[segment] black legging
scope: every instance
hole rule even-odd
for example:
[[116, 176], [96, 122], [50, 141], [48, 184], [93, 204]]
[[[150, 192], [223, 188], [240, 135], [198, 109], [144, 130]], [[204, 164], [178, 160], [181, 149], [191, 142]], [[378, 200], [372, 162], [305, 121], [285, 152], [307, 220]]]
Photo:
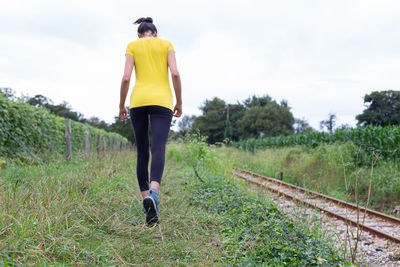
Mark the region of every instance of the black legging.
[[154, 105], [149, 106], [144, 106], [132, 108], [130, 110], [130, 116], [134, 132], [137, 151], [137, 166], [136, 170], [139, 186], [141, 191], [149, 190], [149, 176], [148, 172], [149, 154], [149, 134], [148, 130], [149, 120], [150, 115], [151, 133], [152, 134], [151, 141], [151, 153], [152, 157], [150, 174], [151, 176], [150, 181], [156, 181], [160, 184], [164, 168], [165, 156], [165, 150], [172, 118], [172, 113], [171, 109], [162, 106]]

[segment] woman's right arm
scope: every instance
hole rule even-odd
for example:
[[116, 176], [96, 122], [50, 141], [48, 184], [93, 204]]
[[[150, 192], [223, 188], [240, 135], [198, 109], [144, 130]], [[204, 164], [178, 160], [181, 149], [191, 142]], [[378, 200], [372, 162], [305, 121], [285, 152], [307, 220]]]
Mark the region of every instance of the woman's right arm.
[[170, 69], [174, 89], [176, 98], [176, 104], [174, 108], [174, 112], [173, 116], [178, 117], [180, 117], [182, 113], [182, 101], [181, 86], [181, 82], [180, 75], [178, 71], [176, 61], [175, 52], [176, 51], [172, 50], [168, 52], [167, 60], [168, 58], [168, 65]]
[[130, 80], [134, 64], [134, 59], [132, 55], [128, 54], [126, 54], [126, 59], [125, 63], [124, 74], [121, 83], [120, 95], [119, 114], [119, 118], [122, 120], [127, 119], [127, 112], [125, 106], [125, 102], [127, 94], [129, 90], [129, 88]]

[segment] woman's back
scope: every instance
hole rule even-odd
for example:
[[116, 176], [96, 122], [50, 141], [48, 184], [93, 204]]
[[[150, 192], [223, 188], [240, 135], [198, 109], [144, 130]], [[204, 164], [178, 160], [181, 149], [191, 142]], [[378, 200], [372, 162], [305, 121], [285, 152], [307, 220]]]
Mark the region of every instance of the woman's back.
[[170, 41], [154, 37], [152, 38], [141, 38], [129, 43], [126, 50], [126, 54], [132, 55], [134, 59], [136, 80], [130, 99], [130, 108], [151, 105], [158, 105], [166, 107], [173, 110], [173, 99], [168, 76], [168, 64], [167, 59], [168, 51], [174, 50], [173, 46]]

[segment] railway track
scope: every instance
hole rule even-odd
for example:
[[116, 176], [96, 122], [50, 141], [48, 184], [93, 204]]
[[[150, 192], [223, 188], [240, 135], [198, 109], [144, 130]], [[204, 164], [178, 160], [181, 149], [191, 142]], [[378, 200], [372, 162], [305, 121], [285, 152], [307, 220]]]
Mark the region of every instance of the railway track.
[[366, 209], [347, 202], [330, 197], [313, 191], [289, 184], [277, 179], [263, 176], [246, 170], [235, 167], [233, 167], [233, 173], [237, 176], [249, 182], [263, 187], [272, 192], [288, 199], [322, 211], [327, 215], [337, 218], [354, 227], [357, 227], [381, 238], [395, 242], [400, 244], [400, 219], [370, 209]]

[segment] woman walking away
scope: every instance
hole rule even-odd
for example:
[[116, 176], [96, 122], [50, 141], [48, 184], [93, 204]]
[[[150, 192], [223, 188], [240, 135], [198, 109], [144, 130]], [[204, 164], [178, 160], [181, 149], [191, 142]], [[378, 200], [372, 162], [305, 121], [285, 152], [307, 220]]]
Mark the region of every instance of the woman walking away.
[[[128, 119], [125, 107], [125, 100], [129, 87], [132, 70], [135, 65], [136, 82], [130, 97], [129, 111], [137, 148], [137, 166], [136, 170], [139, 186], [143, 200], [143, 210], [146, 215], [146, 224], [151, 225], [159, 222], [158, 194], [164, 168], [165, 156], [165, 149], [171, 124], [172, 116], [180, 117], [182, 113], [181, 82], [179, 73], [177, 69], [174, 48], [170, 41], [157, 37], [157, 30], [151, 17], [138, 19], [134, 24], [138, 24], [138, 39], [129, 43], [126, 49], [125, 69], [121, 84], [119, 115], [120, 119]], [[151, 151], [152, 159], [150, 169], [150, 185], [148, 168], [149, 160], [149, 119], [151, 130]], [[176, 99], [176, 103], [173, 108], [173, 98], [169, 82], [168, 67], [171, 73]]]

